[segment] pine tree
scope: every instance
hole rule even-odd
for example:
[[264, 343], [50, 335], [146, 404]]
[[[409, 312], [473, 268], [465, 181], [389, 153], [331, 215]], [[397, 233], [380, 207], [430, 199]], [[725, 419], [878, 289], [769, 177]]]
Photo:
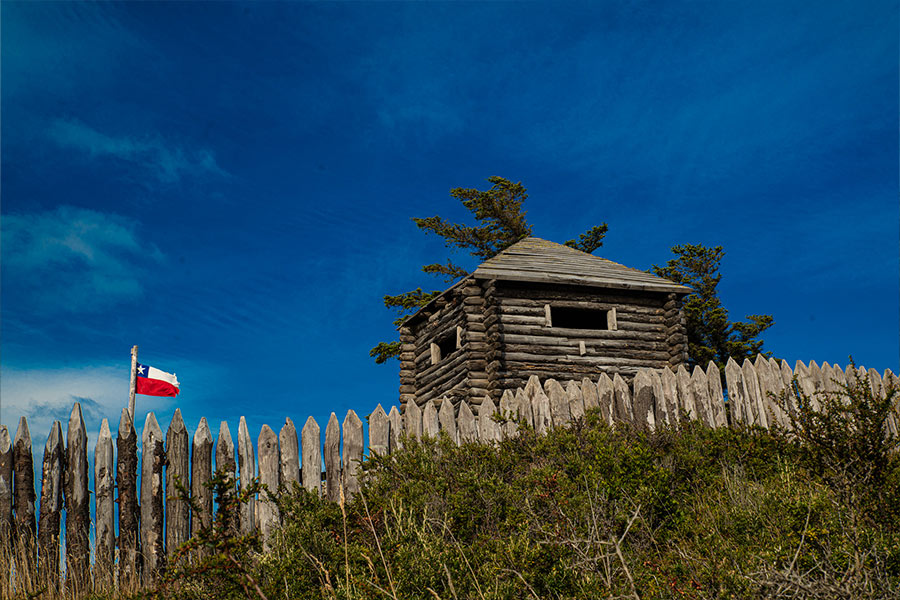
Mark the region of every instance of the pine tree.
[[691, 365], [706, 365], [711, 359], [722, 369], [730, 356], [740, 363], [746, 358], [751, 358], [762, 352], [764, 342], [759, 335], [775, 323], [772, 315], [747, 315], [747, 321], [732, 322], [728, 320], [728, 313], [718, 296], [717, 288], [722, 276], [718, 269], [725, 252], [720, 245], [712, 248], [697, 244], [674, 245], [671, 250], [677, 257], [668, 261], [665, 267], [655, 265], [650, 269], [653, 274], [690, 287], [695, 290], [685, 298], [684, 306], [689, 350], [689, 361]]
[[[450, 222], [439, 216], [411, 219], [420, 230], [443, 237], [446, 247], [456, 250], [468, 250], [469, 254], [483, 261], [489, 259], [513, 244], [531, 235], [532, 227], [527, 221], [523, 203], [528, 196], [526, 188], [520, 182], [514, 183], [502, 177], [492, 176], [487, 181], [492, 184], [491, 188], [483, 191], [475, 188], [454, 188], [450, 193], [451, 197], [458, 199], [472, 214], [478, 225], [468, 225]], [[398, 317], [393, 324], [398, 327], [412, 314], [444, 290], [435, 290], [428, 292], [418, 288], [401, 294], [384, 296], [385, 307], [396, 310]], [[424, 272], [442, 278], [448, 285], [468, 275], [467, 270], [447, 259], [446, 263], [434, 263], [421, 267]], [[606, 223], [591, 229], [576, 240], [566, 241], [567, 246], [589, 253], [602, 246], [602, 241], [607, 231]], [[400, 341], [380, 342], [369, 353], [379, 364], [397, 356], [400, 351]]]

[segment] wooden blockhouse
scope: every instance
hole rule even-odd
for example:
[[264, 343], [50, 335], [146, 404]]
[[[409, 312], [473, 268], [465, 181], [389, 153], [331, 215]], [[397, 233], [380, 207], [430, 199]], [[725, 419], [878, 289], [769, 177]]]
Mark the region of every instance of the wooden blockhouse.
[[687, 343], [682, 298], [693, 290], [662, 278], [540, 238], [528, 237], [481, 264], [474, 272], [440, 294], [401, 325], [400, 404], [416, 401], [420, 406], [432, 399], [451, 398], [456, 405], [462, 397], [477, 405], [488, 394], [497, 402], [504, 390], [524, 387], [531, 374], [564, 382], [618, 373], [629, 380], [639, 368], [675, 366], [687, 361]]

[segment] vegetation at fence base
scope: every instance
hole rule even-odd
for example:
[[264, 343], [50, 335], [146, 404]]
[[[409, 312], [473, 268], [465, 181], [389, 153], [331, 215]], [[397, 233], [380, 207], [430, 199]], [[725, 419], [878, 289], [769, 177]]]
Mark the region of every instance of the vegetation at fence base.
[[[896, 440], [883, 430], [887, 409], [859, 379], [835, 405], [820, 400], [824, 411], [837, 410], [841, 416], [815, 418], [802, 410], [794, 417], [797, 434], [759, 429], [708, 428], [694, 421], [650, 434], [627, 427], [610, 428], [594, 413], [570, 427], [539, 436], [529, 429], [497, 445], [454, 445], [449, 439], [406, 441], [403, 450], [368, 462], [362, 493], [347, 503], [331, 503], [298, 489], [280, 498], [284, 526], [268, 551], [260, 552], [256, 538], [236, 538], [223, 529], [182, 553], [182, 562], [199, 550], [212, 554], [208, 561], [177, 569], [150, 595], [161, 598], [479, 598], [735, 598], [758, 597], [811, 598], [885, 598], [900, 595], [900, 467]], [[238, 560], [221, 560], [225, 552]]]

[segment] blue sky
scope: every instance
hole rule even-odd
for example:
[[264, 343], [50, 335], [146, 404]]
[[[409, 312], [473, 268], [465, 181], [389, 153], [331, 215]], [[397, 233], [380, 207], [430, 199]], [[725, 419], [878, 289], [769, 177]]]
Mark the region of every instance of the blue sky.
[[246, 415], [254, 439], [264, 421], [278, 430], [288, 415], [300, 426], [311, 413], [319, 419], [397, 402], [398, 365], [374, 365], [367, 350], [395, 334], [381, 296], [418, 287], [442, 287], [418, 269], [449, 257], [440, 240], [418, 232], [409, 217], [440, 215], [459, 220], [468, 216], [447, 194], [452, 187], [481, 187], [492, 174], [523, 182], [530, 189], [526, 207], [536, 235], [562, 243], [601, 221], [610, 224], [607, 240], [597, 254], [639, 269], [666, 262], [675, 243], [723, 244], [721, 297], [735, 320], [753, 312], [775, 315], [765, 346], [780, 358], [846, 363], [847, 356], [876, 369], [898, 368], [898, 2], [484, 3], [1, 3], [2, 16], [2, 320], [0, 324], [0, 421], [10, 426], [28, 413], [35, 442], [42, 446], [53, 419], [66, 420], [74, 398], [82, 400], [92, 440], [104, 415], [116, 426], [128, 392], [129, 347], [139, 344], [141, 362], [178, 374], [183, 390], [177, 400], [138, 397], [138, 423], [153, 409], [164, 428], [179, 405], [191, 430], [202, 415], [213, 425]]

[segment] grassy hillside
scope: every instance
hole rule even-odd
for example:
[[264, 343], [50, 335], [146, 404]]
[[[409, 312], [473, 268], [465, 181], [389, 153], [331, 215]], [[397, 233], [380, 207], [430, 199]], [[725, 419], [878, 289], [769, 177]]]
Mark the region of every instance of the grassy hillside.
[[799, 436], [756, 429], [710, 429], [695, 423], [650, 433], [605, 425], [595, 413], [571, 427], [538, 436], [528, 429], [496, 446], [454, 444], [448, 440], [407, 441], [403, 450], [368, 462], [363, 494], [344, 504], [329, 503], [298, 489], [281, 501], [285, 525], [270, 549], [251, 559], [260, 541], [213, 531], [205, 543], [209, 556], [202, 562], [183, 561], [152, 596], [177, 598], [432, 598], [436, 599], [553, 598], [900, 598], [900, 470], [895, 441], [884, 433], [885, 408], [860, 391], [851, 403], [835, 399], [819, 416], [798, 415]]

